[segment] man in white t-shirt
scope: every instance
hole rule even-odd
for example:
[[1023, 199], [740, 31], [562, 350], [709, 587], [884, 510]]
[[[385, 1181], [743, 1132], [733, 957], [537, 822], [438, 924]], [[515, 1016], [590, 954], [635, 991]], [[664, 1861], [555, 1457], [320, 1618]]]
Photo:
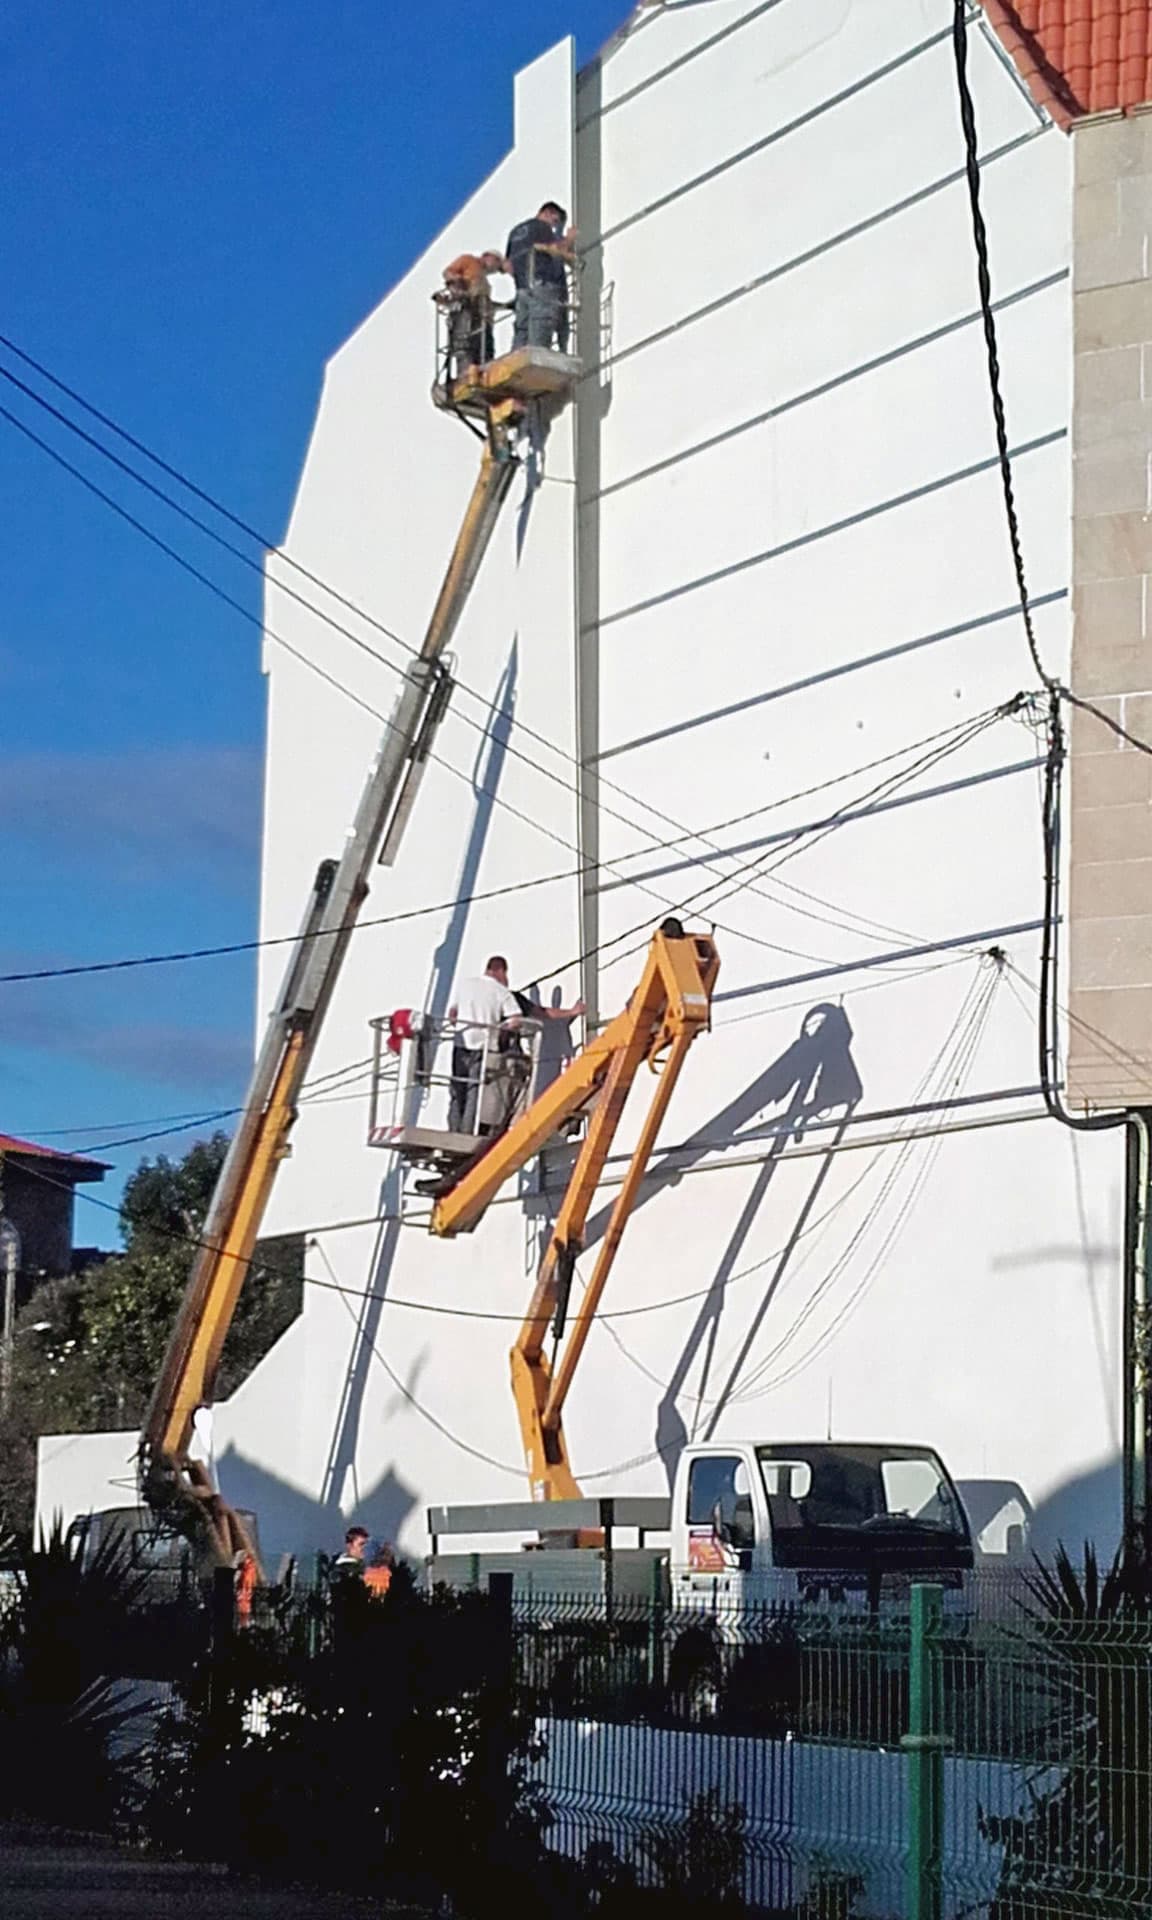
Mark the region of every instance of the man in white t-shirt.
[[456, 1003], [449, 1009], [449, 1020], [460, 1023], [453, 1043], [452, 1072], [448, 1122], [449, 1131], [476, 1132], [480, 1073], [486, 1046], [490, 1059], [499, 1049], [500, 1031], [512, 1032], [524, 1018], [569, 1021], [583, 1014], [585, 1005], [581, 1000], [572, 1007], [544, 1007], [508, 988], [508, 960], [499, 954], [489, 958], [483, 976], [463, 980], [458, 986]]
[[497, 954], [488, 960], [483, 976], [463, 980], [458, 986], [456, 1002], [449, 1010], [449, 1019], [460, 1023], [454, 1039], [448, 1121], [449, 1132], [475, 1132], [478, 1085], [486, 1042], [489, 1052], [495, 1054], [499, 1028], [515, 1028], [521, 1017], [519, 1005], [508, 985], [508, 968], [506, 958]]

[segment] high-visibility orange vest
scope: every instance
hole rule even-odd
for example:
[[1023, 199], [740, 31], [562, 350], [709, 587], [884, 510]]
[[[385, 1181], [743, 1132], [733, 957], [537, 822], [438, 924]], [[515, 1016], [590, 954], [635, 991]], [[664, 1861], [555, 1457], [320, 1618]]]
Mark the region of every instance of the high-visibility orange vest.
[[383, 1597], [387, 1592], [390, 1586], [392, 1577], [392, 1570], [387, 1566], [371, 1566], [365, 1570], [363, 1578], [366, 1586], [375, 1597]]
[[255, 1560], [250, 1554], [245, 1554], [237, 1571], [236, 1578], [236, 1617], [239, 1626], [247, 1626], [251, 1620], [254, 1593], [257, 1582], [257, 1576]]

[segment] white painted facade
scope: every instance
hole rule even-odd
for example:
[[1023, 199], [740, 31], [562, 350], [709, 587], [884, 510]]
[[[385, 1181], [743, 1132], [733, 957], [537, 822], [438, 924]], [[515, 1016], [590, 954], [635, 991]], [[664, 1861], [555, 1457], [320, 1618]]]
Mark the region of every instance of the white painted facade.
[[[1004, 720], [886, 796], [872, 791], [914, 766], [917, 751], [855, 773], [995, 707], [1029, 683], [996, 471], [945, 0], [686, 0], [646, 10], [578, 80], [565, 44], [517, 77], [514, 151], [331, 363], [284, 551], [373, 617], [356, 616], [274, 560], [267, 592], [269, 718], [262, 931], [279, 936], [296, 926], [317, 860], [338, 850], [405, 655], [372, 621], [419, 642], [474, 476], [478, 450], [460, 425], [431, 411], [431, 291], [455, 250], [493, 246], [546, 196], [574, 203], [585, 251], [580, 400], [552, 433], [539, 486], [519, 482], [458, 635], [458, 692], [397, 868], [379, 872], [364, 918], [433, 909], [356, 935], [266, 1230], [311, 1234], [305, 1314], [215, 1421], [218, 1465], [228, 1497], [259, 1510], [269, 1549], [331, 1545], [348, 1513], [419, 1551], [426, 1503], [519, 1497], [525, 1488], [505, 1357], [529, 1288], [535, 1228], [514, 1196], [457, 1244], [370, 1223], [396, 1199], [386, 1157], [365, 1145], [370, 1018], [439, 994], [501, 949], [516, 977], [618, 1009], [631, 989], [645, 932], [672, 906], [697, 901], [723, 956], [714, 1032], [691, 1055], [664, 1134], [679, 1180], [654, 1183], [630, 1228], [605, 1309], [649, 1309], [595, 1328], [566, 1418], [572, 1461], [587, 1490], [658, 1490], [686, 1431], [934, 1441], [960, 1480], [1020, 1483], [1042, 1538], [1112, 1532], [1118, 1503], [1121, 1153], [1115, 1139], [1072, 1136], [1041, 1116], [1034, 1039], [1040, 879], [1037, 736], [1021, 719]], [[981, 23], [969, 35], [1016, 486], [1041, 646], [1058, 672], [1067, 655], [1070, 142], [1039, 115]], [[796, 1089], [785, 1055], [814, 1006], [831, 1006], [823, 1040], [850, 1024], [857, 1102], [842, 1044], [827, 1049], [823, 1123], [779, 1129]], [[41, 1512], [77, 1503], [55, 1471], [50, 1443], [42, 1461]], [[437, 903], [544, 875], [561, 878], [455, 911]], [[790, 844], [788, 833], [853, 805], [864, 817]], [[271, 948], [260, 977], [261, 1016], [271, 1002], [283, 955]], [[289, 595], [326, 605], [342, 635]], [[1023, 977], [979, 957], [1000, 947]], [[604, 948], [579, 977], [581, 946]]]

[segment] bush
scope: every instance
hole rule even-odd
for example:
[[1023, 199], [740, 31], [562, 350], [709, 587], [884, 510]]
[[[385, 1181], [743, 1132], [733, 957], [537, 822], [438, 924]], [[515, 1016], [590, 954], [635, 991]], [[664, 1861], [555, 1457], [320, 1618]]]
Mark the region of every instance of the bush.
[[0, 1768], [6, 1813], [87, 1830], [112, 1828], [131, 1796], [136, 1770], [125, 1739], [136, 1715], [116, 1679], [137, 1624], [142, 1583], [115, 1542], [107, 1544], [86, 1568], [66, 1546], [59, 1526], [44, 1543], [21, 1559], [0, 1617]]
[[383, 1600], [371, 1598], [357, 1582], [333, 1595], [331, 1607], [313, 1600], [285, 1602], [272, 1623], [245, 1631], [197, 1667], [156, 1741], [147, 1824], [153, 1839], [191, 1854], [210, 1852], [238, 1866], [326, 1885], [388, 1886], [390, 1896], [426, 1899], [448, 1892], [462, 1913], [480, 1913], [493, 1885], [522, 1884], [526, 1866], [551, 1871], [540, 1850], [541, 1815], [526, 1776], [533, 1749], [532, 1724], [518, 1713], [512, 1685], [510, 1623], [487, 1596], [441, 1592], [422, 1598], [400, 1579]]

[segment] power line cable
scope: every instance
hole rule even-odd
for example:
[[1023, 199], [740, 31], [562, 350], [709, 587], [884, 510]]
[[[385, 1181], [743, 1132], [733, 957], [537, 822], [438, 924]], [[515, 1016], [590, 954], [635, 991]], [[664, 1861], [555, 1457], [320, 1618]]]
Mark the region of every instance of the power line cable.
[[[759, 855], [726, 877], [724, 890], [702, 905], [705, 896], [715, 892], [715, 883], [710, 883], [678, 902], [673, 910], [677, 915], [690, 912], [703, 919], [731, 893], [739, 890], [746, 872], [771, 872], [796, 855], [800, 840], [805, 840], [804, 852], [845, 824], [845, 818], [886, 797], [966, 745], [1002, 718], [1017, 711], [1024, 696], [1017, 695], [1008, 703], [925, 738], [907, 751], [930, 747], [916, 762], [883, 780], [864, 794], [844, 803], [827, 820], [801, 828], [786, 837], [783, 850], [775, 848], [767, 855]], [[575, 965], [592, 956], [631, 938], [647, 923], [638, 923], [602, 942], [569, 964]], [[614, 961], [630, 957], [639, 949], [632, 947], [614, 956]]]
[[1033, 624], [1017, 512], [1004, 403], [1001, 386], [998, 341], [992, 294], [987, 233], [981, 205], [981, 174], [974, 104], [967, 76], [968, 48], [968, 0], [954, 0], [953, 41], [958, 98], [965, 151], [965, 166], [976, 256], [979, 298], [987, 358], [989, 382], [1007, 527], [1027, 644], [1038, 679], [1050, 690], [1056, 683], [1043, 664]]
[[[0, 406], [0, 416], [117, 515], [200, 584], [315, 675], [390, 730], [394, 721], [280, 634], [193, 563], [6, 407]], [[482, 789], [483, 797], [576, 855], [579, 851], [571, 842], [491, 789]], [[473, 777], [430, 748], [427, 757], [475, 790]], [[610, 861], [604, 864], [613, 871]]]
[[[41, 1140], [66, 1139], [103, 1134], [114, 1136], [73, 1150], [80, 1156], [186, 1132], [218, 1120], [235, 1117], [244, 1111], [243, 1106], [212, 1110], [192, 1109], [177, 1113], [133, 1117], [64, 1128], [28, 1127], [28, 1134]], [[854, 1001], [861, 995], [971, 963], [971, 951], [965, 950], [938, 961], [885, 973], [881, 979], [850, 987], [841, 997]], [[772, 1000], [768, 1005], [743, 1014], [713, 1020], [713, 1031], [719, 1031], [813, 1004], [810, 994], [782, 1003]], [[369, 1077], [373, 1057], [366, 1059], [305, 1084], [309, 1087], [319, 1087], [322, 1081], [341, 1074], [349, 1075], [347, 1084]], [[302, 1102], [309, 1105], [335, 1104], [346, 1099], [362, 1098], [362, 1087], [354, 1093], [330, 1095], [322, 1089], [319, 1094], [302, 1096]], [[121, 1138], [122, 1130], [136, 1127], [151, 1130]], [[1035, 992], [1035, 985], [1017, 968], [1018, 977]]]
[[[523, 1464], [513, 1465], [483, 1451], [454, 1432], [426, 1406], [388, 1362], [376, 1342], [357, 1320], [350, 1300], [344, 1297], [342, 1302], [356, 1329], [358, 1339], [366, 1343], [372, 1356], [407, 1403], [450, 1444], [470, 1457], [503, 1473], [520, 1478], [526, 1470]], [[336, 1276], [322, 1242], [314, 1238], [308, 1243], [316, 1249], [327, 1268], [332, 1281], [336, 1283]]]
[[1042, 798], [1043, 900], [1037, 1041], [1040, 1081], [1047, 1110], [1054, 1119], [1078, 1132], [1095, 1132], [1127, 1124], [1125, 1113], [1075, 1115], [1066, 1108], [1061, 1094], [1062, 1078], [1059, 1056], [1058, 999], [1058, 956], [1060, 919], [1061, 791], [1065, 752], [1059, 688], [1051, 688], [1049, 721], [1050, 735]]
[[981, 169], [973, 98], [967, 75], [968, 52], [966, 0], [954, 0], [953, 43], [958, 102], [965, 152], [965, 170], [971, 213], [981, 316], [986, 348], [989, 393], [992, 407], [1006, 521], [1020, 607], [1028, 648], [1037, 677], [1047, 692], [1095, 717], [1131, 746], [1152, 755], [1152, 744], [1133, 734], [1091, 702], [1073, 693], [1044, 666], [1035, 632], [1028, 589], [1016, 500], [1002, 387], [996, 318], [992, 296], [988, 238], [981, 205]]
[[[1146, 1060], [1105, 1033], [1071, 1008], [1066, 1001], [1057, 1000], [1056, 1007], [1059, 1015], [1112, 1058], [1116, 1064], [1130, 1069], [1134, 1068], [1147, 1074], [1148, 1069]], [[1035, 996], [1039, 996], [1039, 985], [1013, 960], [1006, 956], [1005, 963], [1008, 972]], [[1018, 1003], [1027, 1011], [1031, 1012], [1022, 996], [1017, 994]]]
[[[742, 1335], [740, 1356], [729, 1368], [728, 1386], [717, 1395], [677, 1394], [701, 1408], [716, 1409], [753, 1402], [794, 1376], [818, 1356], [853, 1311], [908, 1218], [923, 1188], [943, 1142], [941, 1136], [929, 1141], [929, 1153], [865, 1273], [828, 1327], [822, 1330], [810, 1349], [780, 1375], [764, 1381], [765, 1370], [786, 1351], [847, 1265], [865, 1235], [870, 1230], [916, 1146], [927, 1138], [927, 1130], [913, 1122], [903, 1140], [876, 1147], [877, 1154], [896, 1146], [896, 1159], [886, 1172], [880, 1192], [831, 1267], [826, 1272], [791, 1325], [735, 1391], [735, 1384], [748, 1349], [748, 1334]], [[965, 1084], [982, 1038], [1001, 971], [999, 967], [983, 987], [978, 976], [972, 981], [949, 1031], [918, 1084], [914, 1099], [924, 1097], [934, 1085], [954, 1091]], [[620, 1350], [667, 1395], [672, 1383], [661, 1381], [637, 1360], [612, 1329], [608, 1329]], [[875, 1169], [875, 1160], [840, 1199], [846, 1201]], [[749, 1275], [772, 1263], [779, 1255], [768, 1255], [743, 1272]], [[817, 1224], [825, 1225], [838, 1209], [835, 1202]], [[800, 1267], [813, 1257], [819, 1238], [801, 1258]]]
[[[77, 1156], [84, 1157], [182, 1135], [237, 1118], [246, 1111], [245, 1107], [237, 1106], [206, 1113], [191, 1122], [156, 1127], [133, 1135], [113, 1137], [87, 1144], [74, 1150]], [[311, 1108], [364, 1100], [365, 1088], [361, 1085], [352, 1085], [350, 1081], [337, 1091], [322, 1091], [316, 1094], [302, 1094], [299, 1103], [301, 1107]], [[368, 1079], [368, 1073], [360, 1073], [359, 1080]]]
[[[285, 563], [414, 657], [419, 653], [409, 642], [274, 544], [220, 502], [163, 460], [30, 356], [1, 334], [0, 341], [54, 386], [202, 500], [265, 549], [273, 550]], [[264, 579], [264, 562], [246, 553], [102, 443], [10, 371], [0, 366], [0, 375], [118, 469]], [[712, 853], [723, 854], [708, 840], [708, 832], [691, 828], [603, 773], [598, 775], [599, 786], [607, 786], [676, 830], [677, 839], [697, 839]], [[277, 583], [290, 597], [391, 671], [398, 669], [375, 648], [313, 602], [281, 581]], [[570, 762], [580, 772], [580, 761], [556, 742], [513, 715], [510, 724]], [[662, 845], [648, 829], [597, 799], [595, 809], [658, 845]], [[567, 792], [578, 793], [579, 788], [506, 742], [507, 750], [545, 776], [561, 784]], [[456, 684], [499, 720], [496, 706], [465, 681], [457, 679]], [[491, 739], [494, 728], [473, 721], [467, 714], [458, 717]], [[277, 644], [288, 645], [271, 628], [263, 628]], [[740, 930], [730, 930], [745, 938], [756, 938]], [[239, 605], [228, 596], [228, 604], [240, 611]], [[36, 439], [36, 444], [47, 450], [47, 444]], [[433, 753], [438, 764], [449, 764]], [[205, 577], [197, 571], [196, 577], [206, 584]], [[174, 557], [172, 548], [163, 549]]]
[[[122, 956], [106, 961], [80, 962], [0, 974], [0, 985], [18, 984], [229, 957], [296, 943], [300, 937], [298, 930], [290, 935], [261, 937], [203, 947]], [[556, 883], [602, 870], [605, 862], [590, 862], [578, 867], [560, 870], [380, 916], [363, 917], [357, 921], [355, 931], [390, 925]], [[918, 740], [827, 779], [711, 825], [705, 832], [712, 834], [728, 831], [764, 814], [812, 797], [919, 750], [927, 742]], [[812, 954], [730, 927], [721, 927], [726, 933], [790, 956], [834, 965], [829, 956]], [[619, 858], [632, 860], [679, 845], [679, 837]], [[313, 938], [339, 938], [341, 928], [319, 928]], [[887, 931], [909, 941], [913, 936], [894, 928]], [[797, 828], [799, 836], [827, 825], [820, 821], [815, 828]], [[626, 879], [624, 884], [642, 887], [640, 880]], [[673, 904], [655, 896], [664, 908]], [[854, 931], [838, 922], [842, 931]]]
[[[266, 578], [263, 560], [249, 554], [122, 459], [9, 370], [0, 365], [0, 377], [8, 382], [111, 464], [261, 578]], [[284, 581], [278, 580], [276, 586], [295, 602], [391, 672], [400, 671], [377, 648]], [[495, 727], [505, 721], [509, 728], [524, 725], [516, 717], [502, 715], [493, 701], [485, 701], [483, 696], [457, 678], [454, 683], [463, 691], [482, 702], [493, 718], [491, 723], [485, 724], [464, 713], [457, 714], [461, 721], [487, 739], [495, 738]], [[575, 796], [579, 791], [577, 786], [506, 740], [503, 749]], [[359, 609], [361, 617], [385, 633], [413, 658], [419, 657], [419, 650]], [[646, 829], [601, 801], [597, 808], [633, 831], [644, 833]], [[251, 617], [278, 645], [287, 645], [279, 635], [257, 616]], [[542, 735], [534, 735], [563, 757], [572, 760], [572, 756]], [[442, 755], [434, 753], [429, 756], [438, 764], [447, 765]], [[235, 610], [240, 610], [240, 603], [222, 595]], [[605, 784], [622, 791], [614, 781], [604, 780]], [[174, 558], [174, 550], [166, 545], [163, 550]], [[206, 576], [197, 572], [196, 577], [206, 585]], [[4, 417], [12, 421], [16, 417], [4, 411]], [[281, 549], [275, 549], [281, 558], [287, 558]], [[322, 585], [316, 576], [308, 575]], [[37, 445], [47, 446], [37, 439]]]
[[[351, 1299], [441, 1318], [522, 1325], [524, 1312], [508, 1313], [422, 1301], [372, 1289], [340, 1286], [313, 1276], [305, 1276], [304, 1285], [321, 1290], [342, 1292]], [[600, 1320], [623, 1320], [639, 1318], [699, 1302], [712, 1292], [712, 1287], [705, 1287], [634, 1306], [600, 1311], [590, 1319], [590, 1324]], [[353, 1230], [376, 1229], [383, 1225], [427, 1226], [427, 1219], [391, 1214], [375, 1214], [315, 1225], [297, 1230], [307, 1237]], [[119, 1219], [122, 1212], [120, 1206], [51, 1176], [42, 1169], [29, 1166], [24, 1170], [40, 1183]], [[219, 1252], [220, 1248], [196, 1235], [174, 1229], [157, 1229], [160, 1237], [191, 1249]], [[251, 1264], [277, 1278], [295, 1282], [300, 1276], [262, 1257]], [[569, 1327], [579, 1321], [579, 1314], [569, 1316]]]
[[1007, 528], [1026, 638], [1035, 671], [1049, 696], [1048, 743], [1042, 805], [1044, 911], [1041, 960], [1038, 1047], [1041, 1084], [1047, 1111], [1061, 1124], [1078, 1131], [1097, 1131], [1126, 1124], [1125, 1114], [1075, 1116], [1065, 1107], [1060, 1090], [1057, 995], [1060, 793], [1065, 753], [1061, 712], [1062, 701], [1092, 715], [1125, 742], [1143, 752], [1152, 754], [1152, 748], [1091, 702], [1071, 693], [1045, 666], [1038, 647], [1031, 612], [1015, 497], [1002, 388], [995, 314], [993, 310], [987, 233], [980, 202], [981, 181], [974, 103], [967, 75], [968, 48], [965, 27], [965, 0], [954, 0], [953, 41], [955, 68], [988, 374]]
[[[125, 429], [108, 414], [97, 408], [75, 389], [70, 386], [8, 337], [0, 334], [0, 341], [23, 362], [107, 429], [150, 461], [228, 522], [265, 549], [276, 551], [281, 559], [295, 571], [392, 641], [413, 657], [419, 651], [392, 629], [362, 608], [357, 603], [341, 593], [329, 583], [279, 548], [256, 528], [235, 513], [222, 502], [192, 481], [176, 467], [164, 460], [144, 443]], [[0, 374], [29, 398], [92, 448], [110, 461], [120, 470], [223, 547], [228, 552], [263, 575], [264, 571], [263, 558], [258, 562], [239, 549], [168, 493], [156, 485], [66, 415], [61, 409], [55, 407], [33, 388], [6, 369], [0, 367]], [[712, 853], [721, 858], [727, 857], [708, 836], [718, 829], [701, 830], [689, 828], [682, 822], [653, 805], [621, 784], [601, 774], [599, 780], [601, 785], [606, 785], [636, 805], [641, 806], [655, 817], [675, 829], [677, 839], [697, 839]], [[341, 623], [334, 620], [326, 611], [292, 589], [285, 587], [286, 591], [303, 606], [382, 664], [396, 670], [378, 651]], [[511, 721], [518, 729], [570, 762], [580, 772], [580, 761], [564, 748], [517, 717], [513, 717]], [[767, 941], [745, 929], [739, 928], [724, 928], [727, 933], [777, 951], [790, 953], [795, 956], [825, 961], [829, 957], [803, 954], [798, 950]], [[597, 800], [597, 810], [618, 820], [632, 831], [640, 834], [653, 843], [654, 848], [674, 843], [659, 842], [650, 830]], [[276, 634], [229, 596], [225, 595], [226, 602], [262, 628], [275, 643], [283, 646], [306, 664], [316, 665]], [[818, 920], [824, 916], [790, 902], [780, 902], [778, 895], [774, 896], [749, 881], [749, 890], [761, 893], [778, 906], [782, 904], [790, 910]], [[510, 748], [513, 753], [546, 777], [556, 780], [561, 778], [518, 749]], [[482, 704], [488, 712], [495, 713], [494, 703], [487, 701], [477, 690], [461, 680], [457, 684], [467, 693]], [[441, 756], [433, 753], [432, 758], [460, 777], [468, 777]], [[507, 808], [514, 816], [526, 821], [528, 817], [493, 793], [492, 798]], [[480, 726], [462, 713], [460, 718], [476, 728], [486, 737], [492, 737], [492, 728]], [[352, 691], [327, 675], [332, 684], [339, 685], [350, 698], [356, 698]], [[36, 444], [61, 459], [48, 445], [33, 435]], [[571, 844], [555, 834], [549, 834], [551, 838], [575, 851]], [[152, 538], [150, 531], [129, 516], [132, 524]], [[164, 551], [174, 558], [180, 558], [166, 543], [160, 543]], [[596, 866], [612, 871], [616, 870], [612, 862], [599, 862]], [[210, 584], [207, 578], [196, 568], [193, 575], [205, 584]], [[559, 780], [567, 791], [576, 792], [577, 788], [568, 781]], [[86, 480], [70, 463], [62, 462], [67, 470]], [[99, 496], [111, 505], [118, 505], [100, 490], [96, 489]], [[369, 706], [368, 710], [387, 725], [385, 716], [378, 714]], [[619, 857], [626, 858], [639, 857], [641, 849], [636, 849], [633, 854]], [[884, 938], [889, 929], [868, 937]], [[761, 809], [755, 809], [744, 817], [750, 818]], [[698, 860], [697, 864], [710, 865], [710, 861]], [[539, 826], [539, 822], [532, 820], [528, 823]], [[652, 898], [660, 899], [660, 895], [652, 893]], [[14, 416], [5, 415], [16, 424]], [[802, 894], [803, 889], [791, 889]], [[817, 901], [819, 896], [810, 896]], [[821, 902], [826, 906], [833, 903]]]
[[[144, 537], [239, 615], [333, 688], [389, 729], [394, 724], [388, 717], [269, 626], [259, 615], [243, 605], [82, 471], [7, 408], [0, 406], [0, 418], [4, 419]], [[481, 789], [482, 795], [504, 811], [579, 857], [579, 849], [569, 840], [491, 789]], [[641, 880], [631, 880], [619, 870], [618, 860], [636, 858], [644, 849], [635, 849], [631, 854], [595, 863], [596, 870], [611, 872], [623, 884], [632, 885], [667, 909], [671, 903]], [[766, 940], [746, 930], [729, 927], [724, 930], [732, 936], [801, 958], [826, 959]], [[427, 756], [475, 791], [473, 777], [432, 749]], [[599, 802], [598, 810], [612, 815], [631, 830], [654, 842], [656, 850], [661, 844], [651, 832]], [[200, 950], [176, 957], [193, 959], [213, 957], [212, 950]], [[230, 951], [249, 951], [262, 943], [230, 943]], [[37, 978], [53, 977], [53, 970], [28, 970], [26, 977]], [[75, 969], [71, 971], [117, 971], [115, 963], [105, 963], [103, 968]], [[691, 829], [682, 828], [677, 839], [701, 837]], [[14, 984], [22, 975], [0, 976], [0, 984]], [[552, 969], [539, 977], [552, 977], [563, 969]], [[569, 792], [578, 791], [569, 783], [560, 781]], [[59, 969], [54, 977], [61, 977], [69, 969]], [[548, 769], [537, 768], [551, 778], [555, 778]], [[321, 929], [321, 933], [337, 930]]]
[[[759, 1398], [792, 1378], [825, 1348], [859, 1302], [901, 1232], [925, 1185], [943, 1144], [943, 1136], [928, 1137], [926, 1128], [912, 1123], [873, 1205], [790, 1327], [768, 1354], [761, 1356], [754, 1371], [745, 1379], [739, 1400]], [[783, 1374], [766, 1378], [766, 1370], [787, 1350], [846, 1267], [885, 1204], [914, 1149], [928, 1139], [928, 1151], [868, 1267], [834, 1317], [799, 1361], [791, 1362]], [[938, 1079], [941, 1092], [963, 1090], [979, 1049], [1002, 974], [998, 967], [983, 985], [975, 979], [949, 1035], [917, 1091], [917, 1098]]]

